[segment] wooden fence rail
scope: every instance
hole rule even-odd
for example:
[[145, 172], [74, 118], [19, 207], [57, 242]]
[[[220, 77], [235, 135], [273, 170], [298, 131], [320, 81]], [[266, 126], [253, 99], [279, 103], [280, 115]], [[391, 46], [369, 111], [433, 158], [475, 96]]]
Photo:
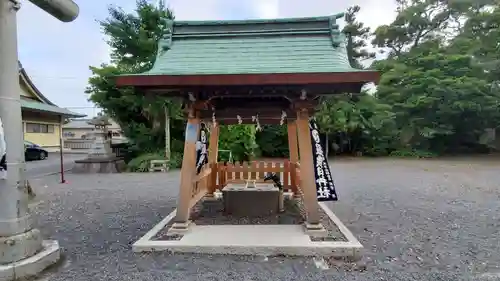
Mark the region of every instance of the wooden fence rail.
[[294, 165], [288, 161], [282, 162], [272, 162], [254, 161], [249, 163], [247, 162], [226, 163], [228, 164], [220, 163], [212, 164], [212, 172], [211, 183], [212, 189], [221, 189], [229, 183], [242, 182], [249, 180], [254, 180], [258, 182], [262, 182], [265, 176], [265, 173], [271, 172], [278, 173], [285, 190], [290, 189], [295, 190], [296, 183]]

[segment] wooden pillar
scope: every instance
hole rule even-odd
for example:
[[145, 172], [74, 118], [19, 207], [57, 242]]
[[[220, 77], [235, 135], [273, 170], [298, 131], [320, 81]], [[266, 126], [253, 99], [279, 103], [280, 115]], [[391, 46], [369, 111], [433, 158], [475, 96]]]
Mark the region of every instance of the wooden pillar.
[[193, 179], [195, 178], [196, 168], [196, 142], [198, 138], [200, 123], [199, 117], [194, 109], [190, 108], [188, 114], [188, 120], [185, 133], [185, 142], [181, 173], [180, 188], [177, 211], [174, 224], [171, 229], [172, 230], [178, 233], [187, 231], [189, 224], [190, 202], [192, 195]]
[[212, 170], [210, 177], [209, 187], [207, 197], [213, 197], [213, 193], [214, 193], [217, 187], [217, 176], [218, 172], [217, 170], [218, 148], [219, 135], [220, 129], [219, 124], [213, 123], [212, 125], [209, 142], [208, 161], [210, 166]]
[[299, 162], [298, 142], [297, 137], [297, 127], [295, 119], [294, 121], [289, 121], [287, 125], [288, 138], [289, 150], [289, 154], [290, 162], [292, 163], [291, 168], [292, 168], [291, 177], [291, 182], [292, 190], [294, 193], [294, 195], [298, 195], [298, 190], [297, 186], [295, 168], [296, 168], [295, 164]]
[[297, 121], [295, 120], [290, 122], [289, 121], [287, 131], [288, 129], [288, 139], [290, 155], [290, 162], [295, 163], [299, 162], [298, 139], [297, 141]]
[[308, 111], [299, 109], [297, 113], [297, 120], [298, 138], [300, 158], [300, 174], [301, 172], [300, 180], [301, 180], [300, 184], [303, 194], [304, 207], [306, 212], [307, 228], [312, 230], [323, 229], [322, 225], [320, 223], [320, 218], [318, 210], [319, 207], [317, 199], [316, 185], [315, 183], [314, 162], [312, 152], [312, 146], [309, 125], [309, 116]]
[[209, 142], [209, 151], [208, 153], [209, 163], [217, 163], [218, 155], [218, 151], [219, 143], [218, 145], [219, 137], [219, 133], [220, 131], [219, 124], [215, 123], [213, 123], [211, 130], [211, 132]]

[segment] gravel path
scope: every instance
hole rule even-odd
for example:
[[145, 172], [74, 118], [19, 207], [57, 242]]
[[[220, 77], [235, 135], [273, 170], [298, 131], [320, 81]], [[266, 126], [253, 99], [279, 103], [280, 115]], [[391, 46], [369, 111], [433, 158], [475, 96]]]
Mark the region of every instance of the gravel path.
[[336, 180], [340, 201], [330, 205], [332, 209], [364, 245], [367, 269], [362, 272], [349, 271], [350, 266], [340, 266], [325, 270], [319, 269], [316, 261], [310, 258], [282, 258], [215, 256], [152, 254], [133, 254], [130, 245], [144, 234], [175, 207], [179, 177], [177, 172], [162, 174], [68, 175], [69, 184], [57, 184], [57, 176], [33, 180], [32, 184], [43, 203], [38, 208], [39, 226], [46, 238], [58, 239], [64, 250], [65, 259], [62, 265], [46, 274], [47, 280], [79, 280], [242, 280], [454, 280], [500, 280], [500, 162], [475, 160], [472, 164], [462, 160], [446, 161], [369, 160], [339, 161], [332, 163], [332, 171]]
[[240, 216], [224, 213], [224, 204], [223, 200], [216, 200], [218, 201], [198, 202], [191, 211], [191, 220], [197, 225], [211, 225], [215, 224], [222, 225], [244, 225], [255, 224], [259, 225], [266, 224], [274, 224], [293, 225], [302, 224], [304, 220], [297, 205], [294, 201], [288, 200], [284, 201], [284, 213], [276, 213], [264, 215], [256, 217]]

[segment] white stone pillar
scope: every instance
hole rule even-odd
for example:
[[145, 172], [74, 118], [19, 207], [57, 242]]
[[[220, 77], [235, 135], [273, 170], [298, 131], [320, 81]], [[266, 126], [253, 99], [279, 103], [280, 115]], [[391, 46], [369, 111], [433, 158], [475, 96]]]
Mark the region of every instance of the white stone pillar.
[[5, 179], [0, 179], [0, 280], [10, 280], [36, 274], [59, 259], [59, 247], [57, 242], [48, 242], [42, 243], [42, 238], [39, 230], [33, 228], [33, 220], [29, 212], [28, 203], [29, 198], [25, 185], [25, 172], [24, 149], [20, 95], [21, 91], [19, 83], [19, 71], [17, 51], [17, 39], [16, 12], [21, 7], [17, 1], [9, 0], [0, 0], [0, 117], [3, 122], [6, 146], [7, 174]]

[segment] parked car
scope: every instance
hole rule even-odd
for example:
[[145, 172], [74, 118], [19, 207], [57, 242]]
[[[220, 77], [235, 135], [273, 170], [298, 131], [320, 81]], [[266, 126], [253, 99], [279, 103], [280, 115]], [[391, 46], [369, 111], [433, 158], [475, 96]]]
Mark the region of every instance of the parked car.
[[38, 145], [34, 143], [28, 141], [24, 141], [25, 151], [25, 159], [26, 161], [35, 160], [43, 160], [47, 158], [48, 156], [48, 152], [44, 149]]

